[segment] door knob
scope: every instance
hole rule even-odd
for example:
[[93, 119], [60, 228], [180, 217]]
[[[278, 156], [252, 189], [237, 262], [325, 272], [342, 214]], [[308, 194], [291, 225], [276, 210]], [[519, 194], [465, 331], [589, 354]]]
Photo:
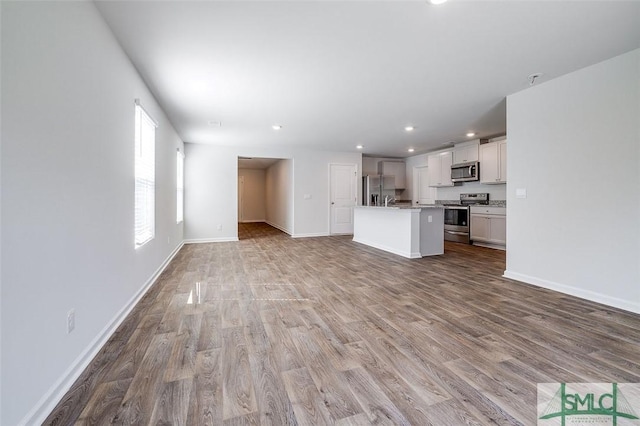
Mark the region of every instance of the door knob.
[[335, 203], [336, 202], [331, 202], [331, 205], [334, 205]]

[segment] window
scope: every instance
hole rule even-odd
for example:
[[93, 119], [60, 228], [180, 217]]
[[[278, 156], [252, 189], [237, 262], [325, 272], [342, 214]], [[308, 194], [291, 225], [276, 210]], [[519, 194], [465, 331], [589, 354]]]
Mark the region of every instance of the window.
[[140, 247], [154, 238], [155, 232], [155, 132], [156, 124], [136, 100], [135, 113], [135, 233], [135, 248]]
[[176, 220], [179, 225], [184, 219], [184, 155], [178, 148], [177, 153], [176, 174], [177, 172], [176, 181], [176, 199], [177, 203], [176, 208]]

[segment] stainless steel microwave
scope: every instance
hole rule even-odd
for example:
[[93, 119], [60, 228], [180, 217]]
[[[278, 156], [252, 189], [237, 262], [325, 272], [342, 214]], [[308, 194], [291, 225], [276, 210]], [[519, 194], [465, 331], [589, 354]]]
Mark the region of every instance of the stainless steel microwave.
[[453, 182], [479, 181], [479, 162], [468, 162], [464, 163], [455, 164], [451, 166], [451, 178], [452, 182]]

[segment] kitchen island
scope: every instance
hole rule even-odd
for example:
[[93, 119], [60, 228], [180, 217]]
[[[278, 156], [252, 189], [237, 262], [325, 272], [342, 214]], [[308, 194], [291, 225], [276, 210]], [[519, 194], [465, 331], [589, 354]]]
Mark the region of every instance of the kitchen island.
[[442, 206], [428, 206], [406, 207], [392, 206], [388, 207], [360, 206], [354, 208], [354, 234], [353, 241], [360, 243], [408, 258], [419, 258], [427, 256], [444, 254], [444, 212]]

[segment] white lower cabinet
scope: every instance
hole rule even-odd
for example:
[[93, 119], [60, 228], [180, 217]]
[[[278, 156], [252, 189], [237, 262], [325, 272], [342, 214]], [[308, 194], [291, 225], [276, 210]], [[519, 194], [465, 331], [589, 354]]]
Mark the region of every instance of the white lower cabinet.
[[470, 231], [470, 237], [473, 242], [484, 243], [501, 246], [506, 246], [506, 209], [503, 207], [489, 207], [471, 206]]

